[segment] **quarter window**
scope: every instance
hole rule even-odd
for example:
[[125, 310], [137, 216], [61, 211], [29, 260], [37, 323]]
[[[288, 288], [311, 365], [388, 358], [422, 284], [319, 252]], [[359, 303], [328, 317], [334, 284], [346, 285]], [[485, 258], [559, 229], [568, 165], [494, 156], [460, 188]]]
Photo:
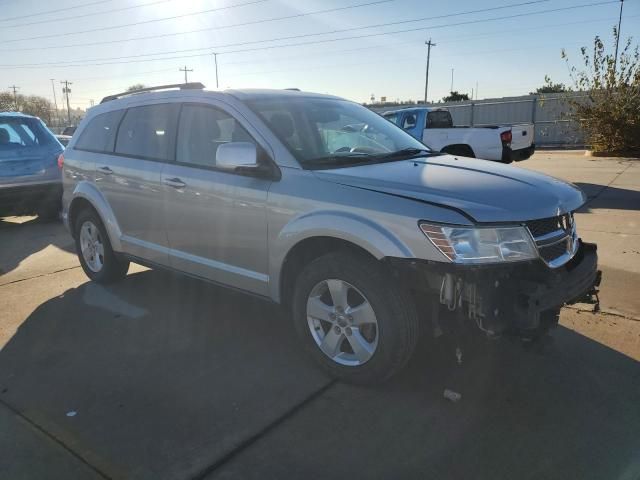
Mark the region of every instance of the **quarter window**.
[[98, 152], [113, 153], [117, 127], [124, 112], [120, 110], [99, 114], [92, 119], [82, 132], [74, 148], [82, 150], [86, 150]]
[[218, 147], [223, 144], [231, 142], [255, 142], [250, 135], [235, 118], [223, 111], [212, 107], [196, 105], [185, 105], [180, 116], [180, 124], [178, 134], [178, 141], [176, 162], [180, 163], [211, 168], [216, 168], [216, 155]]
[[128, 109], [118, 131], [115, 153], [148, 159], [166, 161], [172, 159], [173, 155], [175, 133], [179, 108], [179, 104], [159, 104], [136, 107]]

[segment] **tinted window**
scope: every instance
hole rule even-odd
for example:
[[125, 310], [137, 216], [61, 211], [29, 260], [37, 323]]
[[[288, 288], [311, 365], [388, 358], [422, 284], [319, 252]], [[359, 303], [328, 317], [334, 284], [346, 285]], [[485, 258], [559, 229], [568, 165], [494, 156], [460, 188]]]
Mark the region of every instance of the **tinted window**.
[[173, 157], [175, 133], [179, 108], [179, 104], [161, 104], [136, 107], [128, 109], [120, 125], [118, 132], [116, 144], [116, 153], [150, 159], [167, 161]]
[[452, 119], [450, 112], [442, 110], [443, 111], [432, 111], [427, 114], [427, 128], [451, 128], [453, 124]]
[[246, 130], [230, 115], [220, 110], [205, 106], [185, 105], [180, 116], [180, 123], [178, 137], [177, 155], [176, 162], [207, 167], [216, 167], [216, 149], [224, 143], [233, 142], [250, 142], [255, 143]]
[[119, 110], [98, 115], [92, 119], [84, 129], [75, 145], [74, 148], [99, 152], [113, 152], [116, 133], [119, 122], [124, 112]]

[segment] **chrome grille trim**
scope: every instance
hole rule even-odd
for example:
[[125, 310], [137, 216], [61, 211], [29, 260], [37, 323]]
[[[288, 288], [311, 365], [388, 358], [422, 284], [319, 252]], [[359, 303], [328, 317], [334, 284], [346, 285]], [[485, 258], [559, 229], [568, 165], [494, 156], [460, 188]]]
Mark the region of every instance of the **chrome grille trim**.
[[[557, 217], [526, 222], [526, 225], [536, 245], [540, 257], [550, 268], [557, 268], [567, 263], [577, 252], [579, 245], [574, 219], [572, 213], [568, 213]], [[564, 248], [560, 249], [557, 246], [564, 242]], [[557, 254], [558, 250], [563, 253]]]

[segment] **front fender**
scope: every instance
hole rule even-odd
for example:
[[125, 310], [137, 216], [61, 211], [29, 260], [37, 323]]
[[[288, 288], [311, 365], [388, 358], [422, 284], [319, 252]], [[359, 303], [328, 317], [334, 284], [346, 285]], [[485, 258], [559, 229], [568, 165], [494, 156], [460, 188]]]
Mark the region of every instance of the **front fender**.
[[377, 259], [381, 259], [387, 256], [406, 258], [414, 257], [412, 250], [392, 232], [377, 223], [366, 218], [352, 213], [341, 211], [315, 211], [293, 218], [279, 233], [272, 243], [270, 250], [270, 293], [273, 300], [280, 301], [280, 279], [283, 265], [286, 257], [293, 248], [301, 242], [307, 239], [317, 237], [329, 237], [347, 241], [364, 249]]
[[112, 247], [114, 251], [122, 251], [120, 240], [121, 236], [121, 230], [117, 222], [114, 214], [106, 199], [94, 184], [88, 181], [81, 181], [75, 187], [72, 194], [72, 199], [69, 205], [69, 213], [73, 212], [74, 202], [81, 198], [89, 202], [97, 212], [101, 219], [106, 230]]

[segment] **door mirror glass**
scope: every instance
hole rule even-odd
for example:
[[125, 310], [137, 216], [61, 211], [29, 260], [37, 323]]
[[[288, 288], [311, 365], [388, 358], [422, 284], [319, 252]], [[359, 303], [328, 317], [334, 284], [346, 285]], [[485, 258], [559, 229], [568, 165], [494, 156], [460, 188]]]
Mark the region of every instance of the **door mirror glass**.
[[230, 142], [218, 146], [216, 153], [216, 166], [222, 169], [233, 171], [239, 168], [244, 169], [258, 168], [257, 151], [255, 144], [248, 142]]

